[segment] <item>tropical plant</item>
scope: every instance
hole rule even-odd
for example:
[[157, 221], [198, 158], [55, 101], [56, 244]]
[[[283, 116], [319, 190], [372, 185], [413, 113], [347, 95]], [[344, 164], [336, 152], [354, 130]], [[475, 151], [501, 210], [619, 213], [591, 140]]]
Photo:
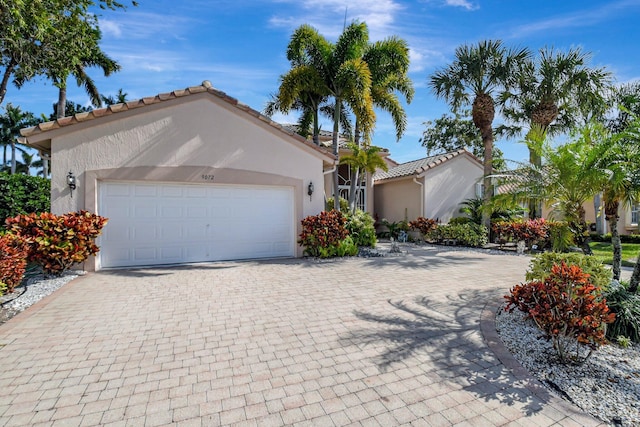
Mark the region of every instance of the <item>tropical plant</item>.
[[[493, 172], [493, 145], [494, 137], [493, 122], [495, 114], [495, 101], [500, 91], [509, 85], [518, 64], [529, 57], [529, 51], [525, 49], [514, 50], [505, 48], [501, 41], [492, 40], [478, 42], [475, 46], [464, 45], [457, 48], [455, 54], [455, 60], [446, 68], [436, 71], [430, 78], [429, 84], [437, 97], [445, 99], [451, 106], [454, 113], [458, 111], [463, 106], [471, 105], [471, 110], [473, 122], [480, 132], [483, 141], [484, 187], [483, 199], [485, 203], [489, 202], [493, 194], [492, 189], [491, 176]], [[490, 226], [490, 216], [486, 211], [483, 215], [483, 223], [488, 230]]]
[[10, 293], [22, 282], [26, 268], [27, 260], [27, 253], [24, 242], [19, 238], [11, 234], [0, 234], [0, 296], [5, 290]]
[[[287, 58], [294, 66], [283, 78], [277, 98], [282, 106], [292, 106], [303, 92], [307, 92], [333, 98], [334, 113], [332, 142], [334, 156], [339, 157], [338, 139], [343, 107], [347, 104], [354, 114], [362, 132], [366, 135], [372, 130], [375, 119], [371, 94], [371, 73], [367, 64], [362, 57], [368, 45], [368, 30], [366, 24], [354, 22], [345, 28], [335, 44], [329, 42], [312, 27], [308, 25], [303, 25], [294, 31], [287, 49]], [[334, 194], [338, 195], [338, 169], [334, 173]], [[334, 209], [339, 210], [337, 197], [334, 201]]]
[[385, 161], [379, 155], [381, 148], [369, 145], [362, 147], [354, 143], [348, 143], [347, 146], [352, 153], [342, 156], [339, 163], [348, 165], [354, 174], [351, 180], [349, 198], [349, 210], [354, 213], [356, 209], [355, 200], [356, 202], [356, 193], [361, 190], [358, 185], [360, 180], [359, 175], [360, 170], [371, 174], [375, 173], [377, 169], [381, 169], [387, 171], [388, 167]]
[[562, 264], [579, 266], [584, 273], [589, 275], [590, 282], [602, 289], [607, 289], [611, 281], [611, 272], [605, 267], [603, 263], [593, 256], [589, 256], [579, 253], [569, 253], [545, 252], [532, 258], [525, 276], [527, 281], [541, 281], [551, 273], [553, 266]]
[[[511, 312], [517, 308], [531, 318], [552, 342], [561, 362], [581, 364], [587, 360], [594, 350], [607, 342], [605, 335], [606, 324], [614, 321], [616, 315], [610, 312], [605, 300], [602, 296], [602, 290], [592, 283], [588, 274], [584, 273], [578, 266], [562, 264], [553, 266], [549, 275], [542, 280], [529, 282], [514, 286], [506, 297], [507, 303], [505, 310]], [[571, 350], [570, 346], [575, 346], [575, 355]], [[588, 347], [585, 355], [581, 347]]]
[[7, 164], [7, 158], [6, 153], [7, 147], [10, 147], [11, 153], [11, 158], [10, 171], [12, 174], [16, 173], [17, 158], [16, 157], [17, 139], [20, 135], [20, 129], [34, 125], [39, 122], [31, 112], [25, 112], [21, 110], [19, 106], [15, 106], [8, 104], [5, 108], [4, 114], [0, 115], [0, 142], [3, 146], [3, 166]]
[[347, 219], [345, 226], [353, 242], [357, 246], [375, 247], [376, 243], [377, 243], [376, 232], [374, 225], [374, 221], [370, 214], [361, 210], [357, 210], [354, 212], [346, 215]]
[[[566, 132], [580, 124], [580, 119], [602, 118], [607, 108], [605, 93], [610, 84], [611, 74], [603, 68], [592, 68], [588, 66], [590, 54], [582, 52], [580, 48], [571, 49], [566, 53], [557, 51], [551, 48], [542, 48], [535, 58], [530, 57], [521, 62], [516, 75], [515, 84], [510, 91], [503, 92], [500, 101], [505, 117], [511, 122], [511, 126], [502, 126], [499, 131], [509, 135], [520, 134], [525, 127], [536, 128], [551, 136]], [[535, 145], [536, 139], [525, 138], [528, 147], [531, 165], [541, 168], [540, 146]], [[530, 218], [539, 218], [542, 213], [542, 205], [540, 200], [532, 200], [529, 209]]]
[[305, 247], [304, 251], [308, 256], [320, 257], [324, 258], [334, 256], [338, 253], [338, 249], [341, 243], [349, 234], [345, 226], [347, 219], [340, 211], [333, 210], [331, 211], [324, 211], [317, 215], [305, 217], [302, 221], [302, 231], [299, 237], [298, 243]]
[[606, 335], [611, 341], [621, 336], [626, 337], [635, 342], [640, 344], [640, 295], [629, 292], [627, 288], [622, 284], [611, 289], [605, 294], [608, 307], [616, 316], [615, 321], [607, 327]]
[[426, 218], [422, 217], [418, 217], [416, 220], [409, 222], [409, 227], [414, 230], [419, 231], [422, 235], [426, 235], [432, 230], [437, 227], [438, 222], [434, 219]]
[[113, 95], [106, 96], [102, 95], [100, 95], [100, 97], [103, 103], [108, 106], [118, 104], [125, 103], [129, 100], [127, 98], [128, 94], [123, 92], [123, 88], [120, 88], [115, 96]]
[[454, 240], [459, 245], [473, 247], [484, 247], [488, 242], [488, 230], [482, 225], [471, 223], [458, 224], [456, 223], [451, 223], [447, 224], [439, 224], [428, 233], [425, 235], [426, 239], [431, 241], [440, 242], [447, 240]]
[[38, 214], [33, 213], [21, 215], [6, 220], [6, 226], [10, 232], [24, 241], [28, 251], [28, 260], [41, 266], [45, 274], [59, 275], [70, 268], [75, 264], [85, 261], [88, 257], [97, 253], [99, 249], [94, 241], [100, 234], [108, 219], [86, 211], [79, 211], [58, 216], [47, 212]]

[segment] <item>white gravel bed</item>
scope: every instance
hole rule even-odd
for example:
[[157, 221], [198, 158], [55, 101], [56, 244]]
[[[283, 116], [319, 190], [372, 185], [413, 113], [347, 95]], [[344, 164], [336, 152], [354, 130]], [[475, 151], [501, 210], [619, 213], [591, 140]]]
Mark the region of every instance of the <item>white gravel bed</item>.
[[516, 309], [512, 314], [500, 309], [496, 317], [496, 328], [505, 346], [512, 354], [518, 362], [555, 394], [574, 403], [586, 412], [613, 426], [640, 426], [640, 345], [633, 344], [626, 349], [614, 344], [603, 346], [592, 354], [585, 364], [580, 366], [560, 364], [550, 341], [546, 341], [543, 334], [531, 319], [525, 319], [524, 314]]
[[27, 279], [26, 288], [24, 284], [16, 288], [13, 293], [2, 296], [0, 300], [3, 304], [2, 309], [10, 311], [12, 316], [24, 310], [52, 293], [80, 275], [84, 275], [84, 271], [65, 271], [60, 277], [45, 278], [42, 274]]

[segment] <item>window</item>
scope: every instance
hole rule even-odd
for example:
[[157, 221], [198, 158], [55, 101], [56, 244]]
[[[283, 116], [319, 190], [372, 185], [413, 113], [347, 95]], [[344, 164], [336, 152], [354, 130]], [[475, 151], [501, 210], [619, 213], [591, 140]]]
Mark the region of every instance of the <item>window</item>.
[[[477, 183], [476, 184], [476, 189], [475, 187], [476, 193], [476, 197], [479, 198], [483, 198], [484, 188], [484, 184], [481, 182]], [[498, 193], [498, 186], [496, 185], [492, 185], [493, 189], [493, 196], [497, 195]]]
[[640, 204], [633, 204], [631, 208], [631, 224], [636, 225], [639, 223], [640, 215]]

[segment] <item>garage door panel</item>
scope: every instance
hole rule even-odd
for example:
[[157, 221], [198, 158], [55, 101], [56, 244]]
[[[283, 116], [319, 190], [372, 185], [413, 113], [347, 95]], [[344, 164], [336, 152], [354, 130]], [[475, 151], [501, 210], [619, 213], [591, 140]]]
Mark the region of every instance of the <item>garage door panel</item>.
[[295, 251], [294, 238], [293, 190], [286, 187], [261, 187], [148, 183], [103, 182], [99, 187], [99, 213], [110, 219], [98, 243], [101, 247], [100, 260], [102, 267], [118, 267], [268, 257], [293, 256]]

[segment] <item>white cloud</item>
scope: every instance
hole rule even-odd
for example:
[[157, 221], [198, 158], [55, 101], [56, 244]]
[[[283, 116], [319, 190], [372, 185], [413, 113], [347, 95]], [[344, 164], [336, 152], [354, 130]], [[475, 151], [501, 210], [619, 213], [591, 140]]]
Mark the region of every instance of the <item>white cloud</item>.
[[269, 22], [272, 26], [292, 29], [304, 23], [308, 23], [316, 28], [323, 34], [329, 37], [336, 37], [341, 33], [345, 23], [345, 17], [347, 24], [355, 20], [366, 22], [369, 28], [371, 40], [376, 40], [394, 34], [391, 30], [392, 25], [395, 21], [397, 13], [405, 8], [401, 4], [392, 0], [353, 0], [346, 3], [341, 0], [282, 0], [282, 2], [298, 5], [303, 9], [303, 13], [295, 16], [284, 16], [278, 15], [270, 17]]
[[461, 7], [468, 10], [473, 10], [478, 9], [478, 6], [472, 3], [467, 0], [445, 0], [445, 4], [448, 6], [459, 7]]
[[106, 20], [101, 20], [99, 24], [100, 28], [105, 36], [110, 37], [121, 38], [122, 32], [120, 25], [116, 22], [111, 20], [104, 19]]

